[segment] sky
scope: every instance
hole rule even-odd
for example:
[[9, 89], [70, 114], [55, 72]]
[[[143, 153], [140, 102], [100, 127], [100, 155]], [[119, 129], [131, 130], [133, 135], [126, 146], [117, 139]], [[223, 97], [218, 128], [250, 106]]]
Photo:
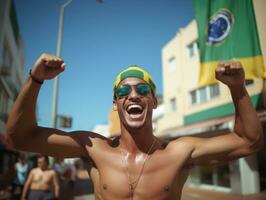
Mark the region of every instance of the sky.
[[[108, 115], [112, 108], [112, 89], [115, 76], [122, 70], [131, 65], [139, 65], [151, 73], [158, 89], [158, 94], [163, 94], [161, 51], [164, 45], [174, 37], [180, 28], [185, 27], [194, 17], [194, 13], [191, 0], [104, 0], [102, 4], [94, 0], [75, 0], [65, 9], [61, 57], [66, 63], [66, 70], [59, 76], [58, 110], [58, 114], [72, 116], [73, 122], [71, 130], [92, 130], [96, 124], [108, 124]], [[43, 53], [55, 54], [56, 50], [60, 7], [67, 0], [15, 0], [15, 4], [20, 31], [23, 37], [25, 60], [25, 77], [39, 56]], [[51, 126], [51, 121], [53, 90], [53, 80], [48, 80], [43, 84], [38, 99], [38, 121], [40, 126]]]

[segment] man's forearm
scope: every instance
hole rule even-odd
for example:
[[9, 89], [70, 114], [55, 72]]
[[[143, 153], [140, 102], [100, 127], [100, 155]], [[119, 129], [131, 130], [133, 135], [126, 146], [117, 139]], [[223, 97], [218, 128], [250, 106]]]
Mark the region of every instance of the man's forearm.
[[60, 195], [60, 189], [59, 185], [57, 186], [55, 186], [55, 191], [54, 189], [55, 194], [54, 194], [56, 199], [59, 199]]
[[250, 98], [245, 87], [244, 86], [242, 87], [234, 88], [230, 88], [230, 90], [235, 107], [235, 127], [234, 129], [236, 133], [237, 134], [244, 139], [252, 143], [258, 143], [256, 142], [262, 143], [262, 129], [260, 121], [257, 115], [256, 111], [253, 106]]
[[27, 182], [24, 186], [21, 196], [21, 200], [26, 200], [27, 194], [29, 189], [29, 185]]
[[40, 89], [40, 84], [39, 84], [35, 82], [29, 77], [24, 84], [17, 98], [9, 115], [6, 131], [7, 141], [13, 145], [17, 145], [17, 141], [21, 141], [21, 139], [26, 139], [25, 137], [30, 134], [33, 129], [37, 126], [35, 110], [37, 98], [38, 93]]

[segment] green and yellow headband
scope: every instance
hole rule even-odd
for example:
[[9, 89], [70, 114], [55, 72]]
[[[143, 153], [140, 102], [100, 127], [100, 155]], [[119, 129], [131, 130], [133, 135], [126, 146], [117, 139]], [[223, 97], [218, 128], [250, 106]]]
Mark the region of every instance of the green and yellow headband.
[[114, 100], [115, 98], [115, 93], [116, 89], [120, 83], [120, 82], [129, 77], [135, 77], [143, 80], [150, 85], [151, 88], [154, 94], [156, 94], [156, 87], [150, 74], [146, 71], [140, 67], [133, 65], [135, 66], [131, 66], [124, 70], [122, 72], [118, 74], [115, 80], [114, 85], [113, 91], [114, 93]]

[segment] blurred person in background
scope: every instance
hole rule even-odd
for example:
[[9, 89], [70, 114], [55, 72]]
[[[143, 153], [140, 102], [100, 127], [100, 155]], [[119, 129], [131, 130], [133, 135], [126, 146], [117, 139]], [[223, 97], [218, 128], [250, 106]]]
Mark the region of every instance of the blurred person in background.
[[58, 175], [59, 179], [61, 180], [65, 169], [63, 168], [65, 168], [64, 165], [64, 159], [59, 158], [55, 158], [54, 162], [52, 167]]
[[24, 187], [23, 192], [21, 196], [21, 200], [52, 200], [59, 199], [60, 194], [60, 190], [59, 179], [57, 174], [54, 170], [49, 168], [49, 160], [48, 156], [44, 155], [40, 155], [37, 159], [37, 163], [38, 167], [31, 170], [29, 174], [28, 178]]
[[26, 181], [28, 173], [29, 167], [28, 169], [28, 164], [26, 163], [26, 159], [25, 154], [21, 153], [20, 153], [18, 157], [18, 162], [14, 164], [16, 165], [14, 166], [15, 172], [16, 172], [14, 181], [12, 185], [11, 193], [13, 196], [15, 192], [18, 187], [20, 189], [20, 193], [22, 193], [24, 185]]

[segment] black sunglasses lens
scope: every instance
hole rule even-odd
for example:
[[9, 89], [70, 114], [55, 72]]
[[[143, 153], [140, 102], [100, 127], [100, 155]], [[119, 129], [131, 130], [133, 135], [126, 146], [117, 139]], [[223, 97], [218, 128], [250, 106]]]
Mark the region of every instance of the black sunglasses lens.
[[141, 83], [137, 85], [136, 88], [137, 93], [143, 96], [147, 95], [151, 93], [151, 89], [149, 85], [144, 83]]
[[116, 91], [116, 95], [119, 97], [123, 97], [128, 95], [131, 91], [131, 86], [129, 85], [119, 85]]

